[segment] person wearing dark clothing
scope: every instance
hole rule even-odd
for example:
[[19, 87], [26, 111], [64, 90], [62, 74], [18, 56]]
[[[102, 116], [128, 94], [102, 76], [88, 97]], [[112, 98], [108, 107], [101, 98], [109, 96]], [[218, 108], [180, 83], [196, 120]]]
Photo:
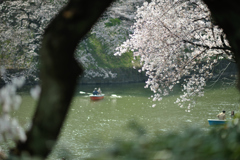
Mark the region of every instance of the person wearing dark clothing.
[[93, 92], [93, 95], [98, 95], [98, 92], [96, 87]]
[[231, 118], [234, 118], [234, 111], [231, 111]]

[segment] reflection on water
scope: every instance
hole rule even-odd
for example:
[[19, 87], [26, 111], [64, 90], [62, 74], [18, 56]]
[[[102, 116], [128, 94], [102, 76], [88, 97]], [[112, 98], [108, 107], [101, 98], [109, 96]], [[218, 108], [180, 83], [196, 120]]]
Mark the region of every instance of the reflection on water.
[[[147, 132], [150, 137], [156, 132], [163, 134], [174, 131], [179, 132], [190, 126], [198, 127], [208, 131], [209, 126], [207, 120], [208, 119], [214, 119], [218, 113], [224, 109], [230, 115], [231, 110], [238, 111], [239, 95], [237, 90], [233, 88], [229, 88], [223, 92], [221, 89], [216, 89], [210, 90], [205, 93], [205, 97], [199, 98], [195, 106], [190, 113], [186, 113], [184, 109], [179, 108], [174, 102], [178, 96], [177, 94], [163, 98], [163, 101], [153, 103], [149, 98], [152, 94], [152, 92], [143, 88], [144, 84], [125, 84], [121, 85], [81, 86], [77, 89], [76, 94], [72, 102], [70, 110], [58, 143], [53, 153], [48, 159], [55, 159], [62, 156], [66, 152], [72, 153], [76, 159], [82, 158], [90, 156], [93, 152], [103, 148], [111, 144], [111, 141], [117, 138], [128, 139], [133, 138], [134, 134], [127, 126], [129, 121], [136, 120]], [[23, 106], [17, 114], [19, 116], [21, 123], [26, 123], [34, 109], [33, 106], [35, 102], [26, 94], [22, 96], [24, 101]], [[95, 87], [100, 87], [105, 95], [105, 99], [98, 101], [91, 101], [87, 93], [91, 93]], [[156, 104], [156, 107], [152, 108], [152, 104]], [[86, 91], [86, 95], [82, 93]]]

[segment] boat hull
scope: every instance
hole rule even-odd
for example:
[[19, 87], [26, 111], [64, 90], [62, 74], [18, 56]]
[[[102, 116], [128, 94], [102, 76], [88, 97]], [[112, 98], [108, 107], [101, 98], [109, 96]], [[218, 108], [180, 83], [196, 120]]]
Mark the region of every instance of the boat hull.
[[90, 99], [95, 101], [96, 100], [100, 100], [104, 98], [104, 95], [90, 95], [90, 97], [89, 95]]
[[226, 123], [226, 120], [210, 119], [208, 119], [209, 124], [210, 126], [215, 125], [222, 125]]

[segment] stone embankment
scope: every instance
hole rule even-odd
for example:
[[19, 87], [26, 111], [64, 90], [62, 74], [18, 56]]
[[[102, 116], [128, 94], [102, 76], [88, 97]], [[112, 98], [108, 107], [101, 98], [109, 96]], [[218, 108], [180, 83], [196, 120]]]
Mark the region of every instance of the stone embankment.
[[123, 83], [134, 83], [145, 82], [147, 79], [146, 75], [145, 77], [145, 72], [143, 72], [139, 73], [137, 69], [130, 68], [126, 69], [112, 69], [110, 70], [112, 74], [113, 73], [117, 75], [113, 78], [111, 77], [105, 78], [101, 77], [89, 78], [83, 75], [82, 79], [81, 77], [79, 83], [82, 84], [106, 84]]
[[[145, 82], [147, 79], [144, 72], [139, 73], [137, 69], [130, 68], [126, 69], [122, 68], [124, 69], [114, 69], [108, 70], [115, 74], [116, 72], [117, 76], [114, 78], [111, 77], [107, 78], [99, 77], [91, 78], [87, 78], [87, 77], [83, 75], [83, 77], [79, 79], [79, 84], [105, 84], [124, 83], [134, 83]], [[235, 63], [233, 63], [229, 64], [229, 61], [225, 60], [222, 60], [216, 67], [215, 65], [213, 72], [215, 77], [219, 74], [221, 74], [221, 78], [224, 77], [229, 77], [233, 78], [237, 73], [237, 68]], [[16, 74], [20, 71], [24, 71], [22, 70], [10, 69], [12, 70], [7, 70], [8, 74], [12, 75]], [[27, 84], [35, 84], [38, 82], [33, 79], [35, 78], [28, 78], [27, 80]], [[4, 85], [4, 81], [0, 78], [0, 86]], [[225, 72], [223, 73], [220, 72], [226, 68]], [[227, 68], [225, 67], [228, 66]]]
[[[134, 83], [145, 82], [147, 79], [144, 72], [140, 73], [139, 73], [137, 69], [130, 68], [126, 69], [111, 69], [110, 72], [116, 74], [115, 78], [110, 77], [106, 78], [101, 77], [89, 78], [83, 75], [84, 76], [79, 79], [79, 84], [105, 84], [124, 83]], [[24, 70], [11, 69], [6, 71], [8, 72], [7, 73], [11, 75], [15, 75]], [[30, 84], [35, 84], [38, 82], [33, 79], [35, 78], [27, 78], [27, 82], [25, 83], [32, 85]], [[4, 83], [3, 79], [0, 78], [0, 86], [4, 85]]]

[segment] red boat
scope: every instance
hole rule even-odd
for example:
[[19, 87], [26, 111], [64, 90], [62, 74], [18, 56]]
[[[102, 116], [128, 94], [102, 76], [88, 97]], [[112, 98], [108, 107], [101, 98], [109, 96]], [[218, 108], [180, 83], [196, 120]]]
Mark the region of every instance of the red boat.
[[90, 95], [90, 99], [93, 100], [100, 100], [104, 98], [104, 94], [100, 94], [102, 95]]

